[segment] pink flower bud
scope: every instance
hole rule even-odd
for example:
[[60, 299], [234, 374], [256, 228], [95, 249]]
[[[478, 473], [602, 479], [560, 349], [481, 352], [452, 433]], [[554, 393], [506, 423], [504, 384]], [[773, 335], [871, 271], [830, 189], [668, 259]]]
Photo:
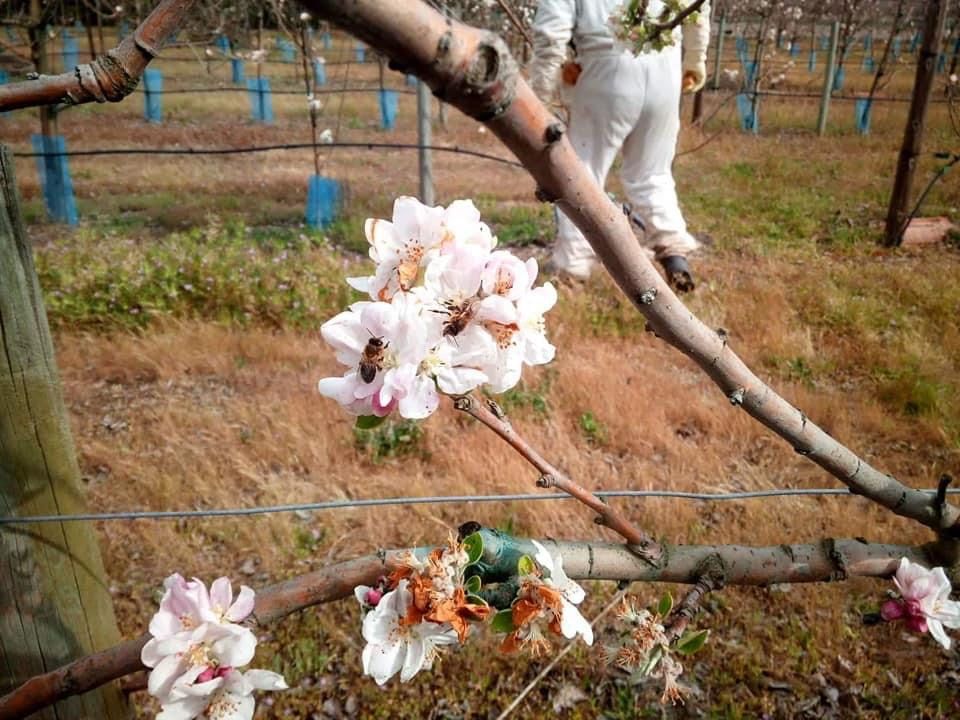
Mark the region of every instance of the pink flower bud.
[[880, 613], [883, 619], [888, 622], [900, 619], [907, 613], [901, 601], [892, 599], [887, 601], [881, 606]]
[[906, 621], [907, 627], [912, 631], [918, 633], [926, 633], [928, 629], [926, 618], [922, 616], [909, 616]]
[[370, 588], [364, 596], [364, 602], [371, 607], [376, 607], [380, 601], [383, 594], [381, 590], [374, 588]]
[[198, 683], [203, 683], [212, 680], [216, 677], [217, 672], [216, 668], [212, 667], [207, 667], [197, 676], [196, 681]]

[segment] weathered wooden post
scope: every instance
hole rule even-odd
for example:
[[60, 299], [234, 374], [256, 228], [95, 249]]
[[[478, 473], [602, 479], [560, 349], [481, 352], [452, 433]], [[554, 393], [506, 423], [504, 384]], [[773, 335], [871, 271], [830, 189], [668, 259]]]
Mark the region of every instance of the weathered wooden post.
[[[77, 513], [86, 511], [80, 478], [42, 298], [20, 213], [12, 156], [5, 146], [0, 146], [0, 377], [0, 516]], [[120, 638], [94, 529], [90, 523], [69, 522], [26, 525], [0, 525], [0, 696], [35, 675], [52, 670], [76, 658], [114, 645]], [[47, 720], [118, 720], [128, 715], [118, 687], [109, 686], [66, 701], [31, 717]]]
[[825, 134], [828, 120], [830, 100], [834, 84], [834, 76], [836, 69], [836, 62], [839, 32], [839, 22], [833, 21], [831, 28], [827, 61], [817, 126], [817, 133], [821, 136]]
[[914, 87], [902, 145], [899, 156], [886, 222], [883, 244], [889, 247], [895, 247], [901, 243], [907, 217], [910, 192], [917, 161], [922, 145], [927, 108], [935, 76], [937, 59], [940, 51], [946, 16], [947, 0], [929, 0], [925, 8], [922, 42], [919, 52]]

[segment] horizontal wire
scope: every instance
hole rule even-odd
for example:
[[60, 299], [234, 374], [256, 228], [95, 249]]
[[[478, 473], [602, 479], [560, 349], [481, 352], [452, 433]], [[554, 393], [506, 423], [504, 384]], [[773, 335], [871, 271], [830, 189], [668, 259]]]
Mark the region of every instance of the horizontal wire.
[[[222, 155], [254, 153], [280, 150], [313, 149], [315, 143], [290, 143], [259, 146], [250, 146], [234, 148], [114, 148], [72, 151], [57, 153], [14, 152], [14, 156], [27, 158], [46, 157], [72, 157], [114, 155]], [[522, 164], [518, 161], [457, 146], [422, 145], [414, 143], [350, 142], [319, 143], [323, 148], [359, 148], [371, 150], [378, 149], [425, 149], [433, 151], [465, 155], [493, 161], [513, 167], [522, 168]]]
[[[124, 511], [62, 515], [42, 515], [18, 517], [0, 516], [0, 525], [47, 523], [53, 522], [196, 518], [258, 515], [281, 513], [405, 505], [506, 502], [512, 501], [573, 500], [572, 496], [563, 493], [530, 494], [426, 496], [340, 500], [243, 508], [227, 508], [200, 510], [146, 511]], [[805, 489], [799, 488], [717, 493], [703, 493], [679, 491], [629, 490], [595, 491], [595, 495], [602, 498], [666, 498], [705, 501], [729, 501], [783, 497], [856, 496], [849, 489], [837, 488]], [[919, 490], [934, 496], [938, 490]], [[949, 494], [960, 493], [960, 489], [948, 489]]]

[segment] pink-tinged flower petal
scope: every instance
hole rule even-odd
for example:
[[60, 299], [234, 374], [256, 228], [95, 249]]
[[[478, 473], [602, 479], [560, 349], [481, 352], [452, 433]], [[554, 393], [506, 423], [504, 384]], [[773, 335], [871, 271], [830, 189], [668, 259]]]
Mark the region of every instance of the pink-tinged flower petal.
[[156, 716], [156, 720], [192, 720], [195, 718], [200, 717], [206, 708], [207, 702], [207, 698], [199, 697], [184, 697], [168, 704], [161, 705], [161, 710]]
[[375, 278], [372, 276], [364, 276], [360, 277], [350, 277], [346, 278], [346, 281], [349, 286], [360, 292], [367, 293], [371, 293], [371, 288], [373, 287]]
[[288, 686], [283, 676], [274, 672], [258, 669], [252, 669], [243, 673], [245, 679], [255, 690], [271, 691], [288, 689]]
[[394, 229], [393, 224], [389, 221], [380, 219], [368, 218], [364, 224], [364, 230], [365, 236], [369, 244], [375, 248], [385, 247], [391, 243], [394, 235]]
[[236, 667], [246, 666], [253, 658], [258, 640], [250, 629], [239, 626], [232, 626], [229, 636], [216, 640], [212, 646], [213, 650], [221, 664]]
[[409, 387], [406, 395], [399, 400], [398, 409], [402, 417], [409, 419], [423, 419], [434, 413], [439, 404], [439, 397], [433, 380], [422, 375], [418, 375], [412, 382]]
[[554, 307], [557, 301], [557, 293], [555, 287], [548, 282], [543, 285], [533, 289], [518, 300], [518, 312], [525, 317], [540, 317]]
[[555, 356], [556, 349], [546, 338], [542, 333], [523, 333], [524, 345], [523, 360], [527, 365], [539, 365], [547, 363], [553, 360]]
[[881, 617], [888, 622], [900, 619], [906, 615], [906, 611], [901, 601], [890, 599], [883, 603], [880, 610]]
[[155, 697], [164, 698], [169, 694], [175, 681], [188, 669], [185, 661], [179, 655], [165, 655], [148, 675], [148, 692]]
[[477, 318], [480, 321], [490, 321], [499, 323], [505, 325], [511, 325], [516, 323], [518, 318], [517, 309], [513, 302], [502, 296], [496, 295], [492, 295], [485, 298], [478, 303]]
[[405, 655], [403, 643], [366, 644], [362, 653], [362, 663], [364, 674], [372, 676], [378, 685], [383, 685], [404, 666]]
[[225, 617], [232, 622], [240, 622], [245, 619], [253, 612], [255, 605], [255, 593], [249, 586], [241, 585], [236, 601], [231, 605]]
[[527, 286], [524, 290], [524, 294], [530, 290], [531, 290], [537, 278], [539, 270], [536, 258], [532, 257], [527, 259], [525, 264], [527, 275]]
[[407, 682], [413, 677], [423, 668], [426, 657], [426, 644], [424, 640], [414, 635], [407, 644], [406, 648], [406, 652], [400, 675], [401, 682]]
[[950, 650], [952, 645], [952, 641], [945, 631], [942, 623], [935, 619], [926, 619], [927, 629], [932, 637], [946, 650]]
[[359, 384], [356, 369], [348, 371], [343, 377], [329, 377], [321, 379], [318, 383], [318, 389], [319, 393], [336, 401], [342, 405], [350, 405], [356, 400], [355, 392]]
[[211, 608], [217, 620], [223, 617], [232, 603], [233, 595], [231, 581], [226, 577], [220, 577], [211, 584], [210, 591]]
[[562, 610], [560, 620], [561, 632], [565, 638], [570, 639], [580, 636], [586, 645], [592, 646], [594, 638], [592, 627], [576, 607], [565, 599], [561, 599]]
[[383, 302], [376, 302], [368, 305], [361, 311], [361, 325], [367, 336], [364, 340], [364, 348], [371, 337], [392, 339], [396, 333], [399, 320], [397, 312], [393, 305]]

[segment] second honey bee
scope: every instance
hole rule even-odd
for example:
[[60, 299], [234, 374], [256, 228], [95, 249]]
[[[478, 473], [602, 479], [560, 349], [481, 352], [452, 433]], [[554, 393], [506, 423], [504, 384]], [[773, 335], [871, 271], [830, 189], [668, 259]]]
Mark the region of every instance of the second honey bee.
[[474, 299], [469, 299], [459, 304], [451, 303], [444, 304], [449, 318], [444, 323], [442, 334], [445, 337], [455, 337], [463, 331], [476, 314], [476, 305]]
[[378, 371], [382, 369], [384, 354], [389, 343], [384, 343], [382, 337], [371, 337], [368, 341], [361, 355], [358, 368], [361, 379], [366, 383], [371, 383], [375, 378]]

